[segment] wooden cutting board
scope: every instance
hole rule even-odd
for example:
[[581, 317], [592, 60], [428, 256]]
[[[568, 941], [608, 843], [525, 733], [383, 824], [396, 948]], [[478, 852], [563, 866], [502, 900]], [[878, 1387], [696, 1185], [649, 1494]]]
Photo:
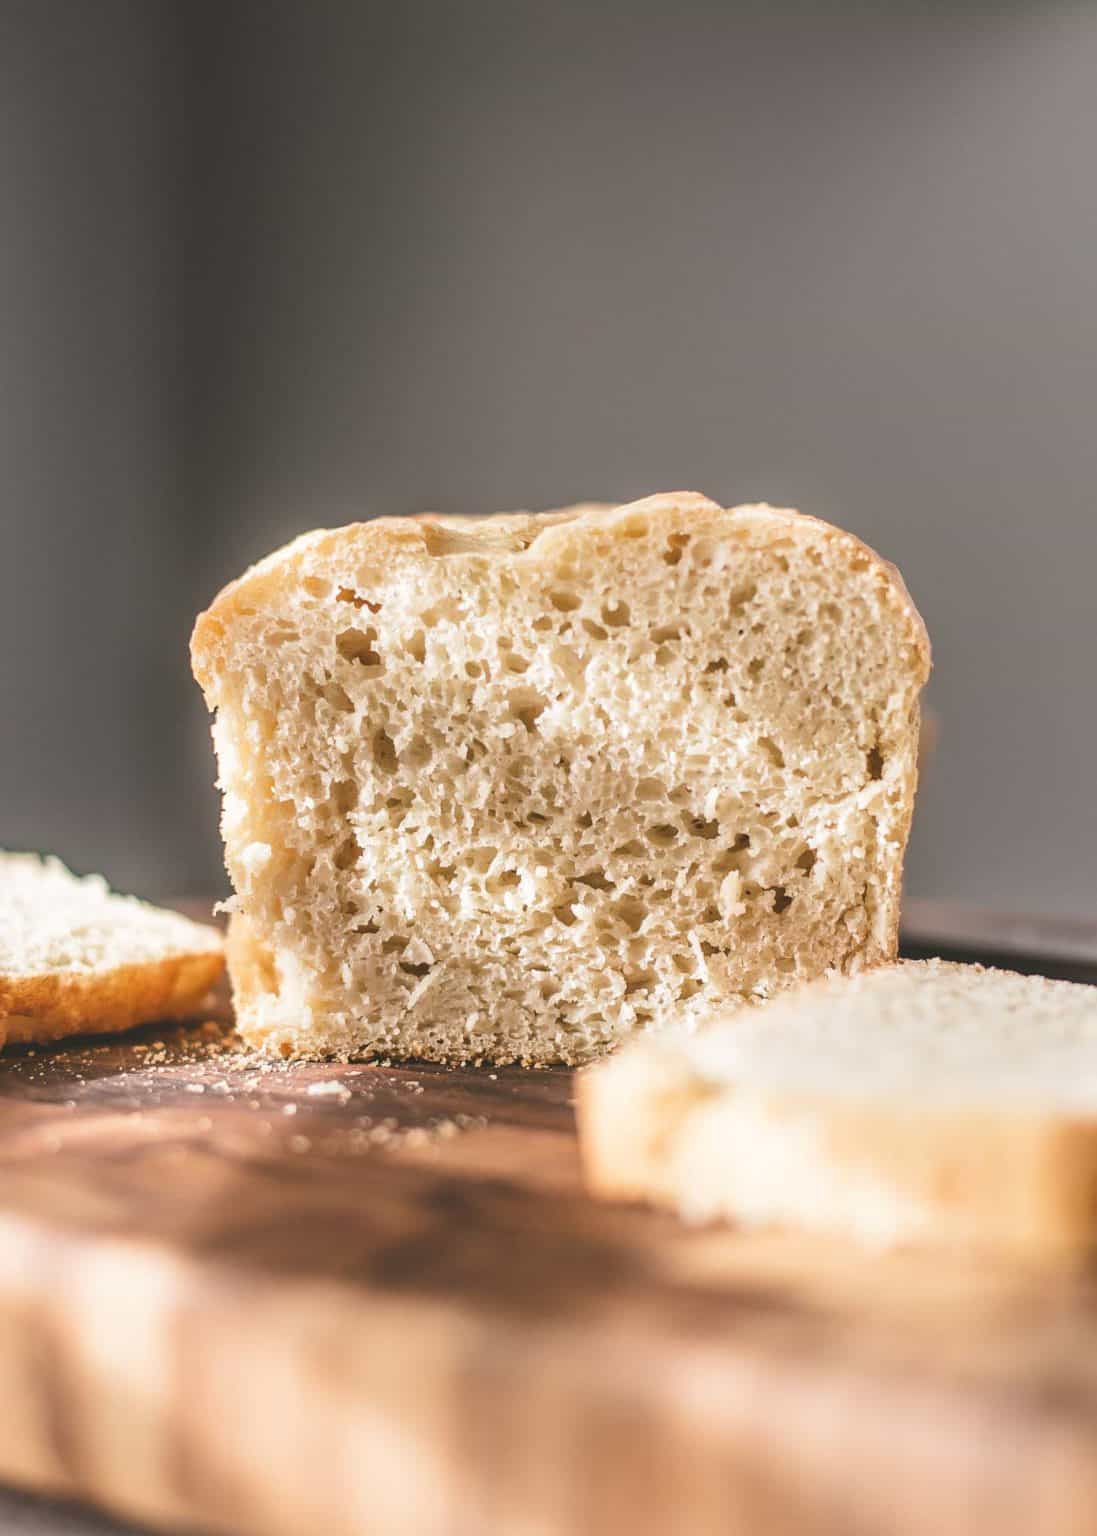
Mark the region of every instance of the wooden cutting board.
[[[581, 1191], [568, 1074], [371, 1065], [268, 1067], [243, 1053], [223, 1020], [76, 1048], [15, 1054], [0, 1060], [0, 1479], [81, 1497], [148, 1524], [273, 1536], [601, 1536], [693, 1533], [1065, 1536], [1097, 1530], [1097, 1286], [1086, 1272], [1010, 1270], [957, 1257], [866, 1255], [836, 1244], [685, 1228], [654, 1212], [593, 1204]], [[1059, 959], [1080, 976], [1088, 963], [1073, 934]]]

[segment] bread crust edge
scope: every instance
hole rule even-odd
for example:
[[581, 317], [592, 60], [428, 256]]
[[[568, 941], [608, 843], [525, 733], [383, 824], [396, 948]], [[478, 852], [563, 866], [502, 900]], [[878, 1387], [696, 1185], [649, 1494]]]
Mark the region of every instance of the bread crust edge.
[[209, 993], [224, 971], [225, 957], [221, 949], [209, 949], [83, 974], [46, 973], [24, 977], [0, 976], [0, 1044], [44, 1044], [77, 1035], [121, 1032], [142, 1024], [194, 1017], [201, 1012]]
[[265, 557], [225, 586], [196, 620], [190, 646], [192, 669], [210, 708], [215, 707], [219, 652], [225, 631], [242, 609], [318, 566], [339, 544], [357, 544], [363, 558], [372, 555], [386, 562], [399, 552], [431, 559], [430, 529], [453, 530], [460, 522], [471, 545], [482, 539], [483, 551], [468, 547], [462, 552], [490, 554], [493, 531], [529, 537], [529, 542], [510, 551], [515, 558], [533, 558], [551, 551], [554, 539], [573, 537], [574, 532], [603, 529], [627, 537], [627, 528], [641, 518], [665, 517], [669, 531], [687, 522], [750, 522], [777, 539], [791, 537], [822, 542], [840, 549], [874, 573], [888, 589], [892, 604], [907, 622], [920, 687], [925, 684], [933, 660], [926, 626], [897, 568], [853, 534], [810, 515], [761, 503], [724, 508], [696, 492], [667, 492], [618, 506], [591, 502], [544, 513], [498, 513], [463, 519], [428, 513], [410, 516], [385, 516], [332, 529], [317, 529], [306, 533]]

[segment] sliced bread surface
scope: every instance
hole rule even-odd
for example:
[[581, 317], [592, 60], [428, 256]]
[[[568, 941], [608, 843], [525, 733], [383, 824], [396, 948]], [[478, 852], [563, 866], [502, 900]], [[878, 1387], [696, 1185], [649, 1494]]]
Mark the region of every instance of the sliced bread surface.
[[288, 1056], [375, 1051], [446, 1061], [583, 1062], [627, 1037], [700, 1015], [727, 997], [762, 997], [807, 976], [888, 960], [895, 954], [900, 876], [916, 781], [918, 697], [930, 663], [924, 628], [897, 573], [852, 536], [798, 513], [757, 506], [726, 510], [695, 494], [674, 493], [623, 506], [475, 518], [389, 518], [305, 536], [232, 583], [196, 623], [193, 666], [215, 717], [226, 861], [237, 894], [228, 954], [240, 1028], [249, 1042]]
[[47, 1042], [76, 1034], [110, 1032], [153, 1021], [185, 1018], [197, 1012], [224, 968], [223, 943], [218, 930], [111, 891], [101, 876], [73, 876], [59, 860], [31, 854], [0, 852], [0, 1042]]
[[758, 1009], [729, 1009], [696, 1035], [635, 1045], [583, 1075], [578, 1096], [584, 1165], [592, 1189], [609, 1197], [651, 1199], [694, 1219], [729, 1218], [746, 1226], [776, 1225], [843, 1233], [878, 1244], [927, 1239], [1057, 1250], [1086, 1249], [1097, 1236], [1097, 987], [933, 960], [887, 966], [855, 976], [817, 980]]

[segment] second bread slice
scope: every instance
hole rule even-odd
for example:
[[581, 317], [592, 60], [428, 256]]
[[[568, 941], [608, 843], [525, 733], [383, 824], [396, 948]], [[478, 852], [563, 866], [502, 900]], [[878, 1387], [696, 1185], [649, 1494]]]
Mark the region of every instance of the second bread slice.
[[729, 1218], [747, 1226], [791, 1226], [850, 1235], [877, 1244], [929, 1239], [1034, 1250], [1086, 1250], [1097, 1238], [1097, 988], [939, 961], [901, 963], [855, 977], [819, 981], [757, 1009], [732, 1011], [692, 1038], [635, 1046], [586, 1074], [580, 1085], [580, 1125], [585, 1165], [592, 1188], [607, 1196], [655, 1200], [695, 1219]]

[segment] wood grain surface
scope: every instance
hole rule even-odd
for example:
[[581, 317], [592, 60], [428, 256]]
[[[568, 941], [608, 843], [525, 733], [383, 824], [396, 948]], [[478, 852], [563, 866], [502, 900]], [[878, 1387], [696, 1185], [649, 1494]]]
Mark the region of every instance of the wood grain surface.
[[1088, 1271], [1006, 1269], [959, 1255], [873, 1255], [818, 1241], [683, 1228], [666, 1215], [592, 1203], [581, 1190], [568, 1073], [367, 1064], [270, 1066], [242, 1051], [224, 1014], [206, 1023], [69, 1047], [10, 1053], [0, 1060], [0, 1479], [90, 1500], [129, 1518], [168, 1528], [297, 1536], [551, 1536], [718, 1532], [930, 1536], [1097, 1532], [1097, 1285]]

